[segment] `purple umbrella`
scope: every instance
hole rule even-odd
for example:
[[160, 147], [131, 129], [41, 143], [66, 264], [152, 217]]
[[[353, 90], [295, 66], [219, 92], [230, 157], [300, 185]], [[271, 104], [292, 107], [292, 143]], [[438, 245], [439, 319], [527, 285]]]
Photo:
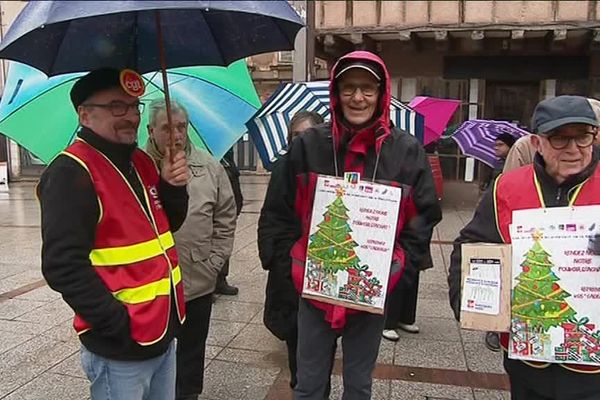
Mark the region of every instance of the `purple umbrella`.
[[494, 168], [497, 159], [495, 155], [494, 148], [495, 140], [499, 134], [507, 133], [517, 139], [530, 133], [513, 124], [505, 121], [485, 120], [468, 120], [463, 123], [455, 132], [452, 137], [457, 143], [464, 154], [472, 157]]

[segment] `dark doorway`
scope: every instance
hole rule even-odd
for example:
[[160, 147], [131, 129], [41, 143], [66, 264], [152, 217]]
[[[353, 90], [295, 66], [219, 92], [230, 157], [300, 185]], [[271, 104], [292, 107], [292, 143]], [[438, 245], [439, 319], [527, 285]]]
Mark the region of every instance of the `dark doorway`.
[[539, 82], [492, 82], [487, 82], [486, 89], [485, 111], [484, 109], [485, 119], [515, 121], [524, 126], [529, 127], [532, 114], [534, 109], [540, 98], [540, 91]]
[[[484, 115], [485, 119], [512, 121], [529, 131], [530, 122], [533, 111], [540, 98], [540, 89], [539, 82], [514, 82], [488, 81], [486, 85]], [[480, 187], [485, 187], [491, 180], [493, 173], [493, 169], [483, 163], [479, 163], [479, 173]]]

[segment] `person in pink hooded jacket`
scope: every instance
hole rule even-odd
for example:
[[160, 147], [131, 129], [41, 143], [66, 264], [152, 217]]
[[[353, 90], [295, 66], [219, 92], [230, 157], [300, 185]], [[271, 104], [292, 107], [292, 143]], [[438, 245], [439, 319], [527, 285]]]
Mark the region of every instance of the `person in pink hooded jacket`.
[[[316, 182], [319, 175], [343, 176], [345, 172], [359, 172], [362, 179], [403, 188], [395, 242], [390, 270], [388, 292], [398, 285], [411, 285], [422, 257], [426, 252], [434, 225], [442, 218], [436, 194], [432, 174], [423, 148], [415, 137], [394, 127], [390, 121], [390, 78], [382, 59], [367, 51], [355, 51], [340, 58], [331, 71], [330, 93], [331, 121], [311, 128], [293, 140], [286, 155], [279, 160], [272, 174], [259, 222], [258, 232], [259, 254], [264, 268], [281, 275], [281, 285], [266, 294], [277, 304], [283, 316], [286, 310], [298, 309], [297, 383], [294, 388], [294, 399], [323, 400], [329, 377], [333, 347], [338, 337], [342, 337], [343, 357], [344, 400], [371, 399], [372, 373], [376, 362], [385, 316], [318, 301], [301, 298], [310, 224]], [[297, 294], [290, 296], [290, 287], [296, 287]]]

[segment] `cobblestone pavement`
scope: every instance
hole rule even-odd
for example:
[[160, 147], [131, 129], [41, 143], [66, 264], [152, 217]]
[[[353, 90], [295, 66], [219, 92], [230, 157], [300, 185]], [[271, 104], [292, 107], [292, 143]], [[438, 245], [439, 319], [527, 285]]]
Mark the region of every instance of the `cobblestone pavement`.
[[[72, 313], [57, 293], [46, 287], [40, 272], [40, 247], [39, 210], [32, 183], [12, 184], [10, 193], [0, 193], [0, 399], [80, 400], [89, 398], [88, 385], [79, 363], [79, 343], [71, 326]], [[509, 399], [507, 379], [502, 370], [501, 355], [486, 350], [481, 333], [462, 331], [454, 320], [448, 303], [446, 277], [452, 240], [471, 215], [474, 201], [456, 197], [456, 191], [473, 192], [473, 186], [447, 185], [448, 200], [444, 203], [444, 219], [435, 232], [432, 250], [435, 267], [422, 274], [416, 323], [422, 328], [418, 335], [403, 334], [397, 343], [382, 341], [375, 375], [373, 399], [441, 400], [446, 399], [475, 400]], [[285, 346], [263, 327], [262, 318], [266, 273], [261, 269], [256, 248], [256, 224], [268, 180], [267, 176], [243, 176], [243, 190], [247, 201], [238, 223], [229, 281], [240, 288], [239, 295], [231, 297], [221, 296], [214, 305], [208, 342], [204, 392], [201, 399], [271, 399], [282, 400], [291, 399], [286, 359]], [[340, 353], [334, 374], [332, 400], [341, 398]]]

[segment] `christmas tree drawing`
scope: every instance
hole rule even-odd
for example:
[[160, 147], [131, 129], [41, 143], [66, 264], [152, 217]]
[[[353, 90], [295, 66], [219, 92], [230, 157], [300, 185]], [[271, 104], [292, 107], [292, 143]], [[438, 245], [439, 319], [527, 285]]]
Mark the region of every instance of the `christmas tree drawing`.
[[533, 233], [534, 244], [525, 255], [525, 260], [521, 263], [522, 271], [516, 279], [519, 283], [513, 288], [512, 301], [512, 317], [527, 324], [530, 330], [540, 332], [546, 332], [552, 327], [557, 327], [575, 316], [576, 312], [565, 300], [572, 295], [567, 292], [558, 284], [560, 280], [552, 270], [553, 264], [548, 253], [541, 245], [542, 234], [538, 232]]
[[352, 238], [351, 234], [352, 230], [349, 225], [348, 220], [348, 210], [343, 201], [344, 189], [340, 187], [337, 190], [335, 199], [331, 204], [327, 206], [326, 211], [323, 215], [324, 219], [317, 225], [319, 229], [309, 238], [310, 242], [308, 248], [308, 256], [313, 263], [319, 265], [327, 274], [334, 274], [341, 270], [357, 267], [360, 261], [354, 250], [358, 245]]

